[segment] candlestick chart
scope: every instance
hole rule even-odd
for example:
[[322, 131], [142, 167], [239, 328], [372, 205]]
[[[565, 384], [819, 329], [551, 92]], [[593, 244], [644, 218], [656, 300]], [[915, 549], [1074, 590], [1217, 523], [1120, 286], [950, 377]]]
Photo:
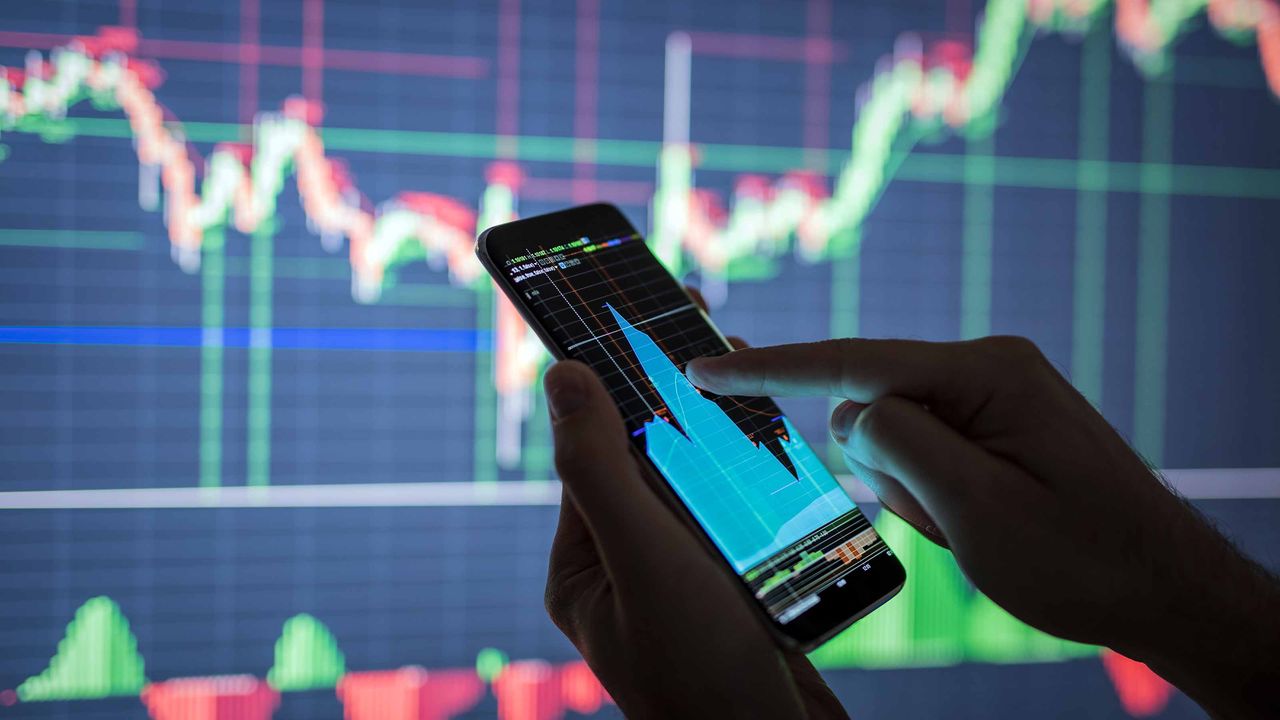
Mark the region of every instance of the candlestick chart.
[[[1266, 359], [1275, 355], [1275, 203], [1280, 191], [1280, 8], [1270, 0], [1009, 0], [835, 4], [828, 0], [670, 5], [597, 1], [489, 0], [455, 5], [296, 0], [204, 4], [175, 0], [98, 0], [0, 9], [0, 546], [5, 554], [0, 622], [0, 717], [291, 718], [557, 718], [618, 712], [611, 699], [541, 610], [542, 581], [558, 500], [539, 376], [548, 359], [539, 341], [483, 273], [472, 252], [476, 232], [496, 223], [597, 199], [619, 204], [672, 272], [701, 288], [719, 324], [757, 344], [854, 335], [960, 339], [995, 333], [1026, 334], [1156, 467], [1280, 468], [1272, 437], [1280, 411], [1256, 399], [1280, 393]], [[1195, 708], [1139, 662], [1032, 630], [972, 588], [947, 553], [857, 496], [909, 574], [901, 595], [811, 655], [852, 713], [902, 717], [1195, 716]], [[817, 460], [843, 473], [839, 452], [824, 445], [825, 401], [784, 406]], [[1275, 526], [1272, 500], [1247, 509], [1211, 499], [1204, 506], [1247, 543]], [[803, 556], [770, 581], [862, 552], [856, 537], [843, 554]]]
[[[314, 126], [323, 111], [303, 99], [289, 100], [281, 113], [264, 113], [255, 119], [251, 144], [216, 146], [197, 194], [195, 163], [178, 130], [170, 130], [152, 88], [160, 73], [152, 66], [129, 62], [139, 43], [135, 32], [109, 27], [56, 50], [47, 61], [32, 54], [25, 69], [9, 68], [0, 84], [0, 113], [9, 127], [55, 137], [75, 130], [56, 126], [73, 104], [84, 99], [120, 109], [128, 120], [142, 170], [139, 197], [143, 209], [157, 209], [162, 194], [174, 262], [191, 273], [199, 268], [205, 232], [229, 223], [246, 235], [268, 226], [288, 171], [296, 174], [298, 191], [309, 225], [329, 248], [347, 243], [353, 299], [364, 303], [377, 300], [389, 268], [424, 258], [444, 267], [453, 281], [491, 293], [471, 250], [475, 230], [513, 218], [519, 169], [503, 162], [491, 167], [478, 213], [461, 200], [426, 192], [404, 191], [372, 213], [358, 206], [359, 191], [341, 165], [329, 159]], [[912, 39], [901, 40], [890, 64], [864, 87], [866, 99], [853, 128], [852, 148], [829, 197], [802, 173], [771, 185], [754, 176], [739, 181], [728, 216], [710, 194], [694, 189], [692, 148], [683, 133], [664, 140], [653, 202], [654, 248], [677, 273], [687, 259], [709, 274], [726, 274], [734, 260], [754, 260], [794, 250], [811, 259], [824, 257], [851, 242], [892, 175], [893, 156], [940, 126], [964, 129], [988, 120], [1013, 78], [1030, 33], [1088, 23], [1105, 8], [1106, 2], [1057, 3], [1004, 0], [991, 3], [980, 25], [972, 58], [953, 44], [941, 43], [928, 54]], [[1204, 10], [1221, 33], [1256, 39], [1268, 87], [1280, 97], [1280, 9], [1265, 0], [1206, 0], [1202, 3], [1120, 3], [1115, 12], [1117, 35], [1144, 68], [1157, 68], [1183, 26]], [[527, 419], [530, 393], [542, 355], [510, 305], [498, 300], [494, 357], [500, 406], [498, 458], [510, 464], [519, 458], [519, 424]], [[668, 71], [688, 68], [691, 39], [678, 33], [668, 39]]]

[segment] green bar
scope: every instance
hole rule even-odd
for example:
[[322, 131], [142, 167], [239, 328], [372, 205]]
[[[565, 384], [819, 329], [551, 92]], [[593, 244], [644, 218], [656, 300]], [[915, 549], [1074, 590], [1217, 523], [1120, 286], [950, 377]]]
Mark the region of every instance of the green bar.
[[810, 658], [819, 669], [856, 667], [887, 668], [951, 666], [965, 661], [1015, 663], [1063, 661], [1097, 654], [1097, 648], [1062, 641], [1030, 628], [970, 588], [950, 552], [932, 543], [892, 513], [881, 511], [874, 521], [878, 532], [907, 569], [907, 580], [900, 593], [879, 610], [811, 653]]
[[860, 332], [860, 259], [861, 251], [860, 230], [844, 231], [851, 236], [848, 240], [840, 239], [840, 243], [848, 242], [848, 252], [831, 256], [831, 274], [830, 333], [833, 338], [857, 337]]
[[137, 649], [137, 641], [118, 605], [105, 595], [88, 599], [76, 612], [46, 669], [18, 685], [16, 691], [18, 698], [25, 702], [93, 699], [117, 696], [136, 696], [145, 685], [144, 660]]
[[[1144, 192], [1141, 180], [1144, 163], [1087, 161], [1088, 170], [1081, 172], [1079, 159], [1006, 157], [990, 159], [995, 164], [991, 184], [999, 186], [1077, 190], [1082, 188], [1120, 192]], [[451, 133], [340, 128], [322, 129], [328, 151], [471, 157], [483, 159], [504, 157], [499, 136], [474, 133]], [[1169, 165], [1172, 195], [1280, 199], [1280, 169], [1197, 165]], [[803, 167], [807, 156], [805, 148], [698, 143], [699, 170], [779, 173]], [[967, 164], [981, 154], [971, 151], [961, 155], [928, 152], [909, 155], [891, 178], [901, 181], [964, 184]], [[595, 164], [654, 168], [661, 143], [647, 141], [596, 139]], [[518, 159], [554, 162], [574, 162], [572, 137], [518, 136]], [[106, 118], [66, 118], [70, 134], [131, 139], [127, 120]], [[244, 126], [232, 123], [186, 123], [189, 138], [211, 141], [237, 140]], [[825, 155], [826, 172], [834, 174], [849, 160], [848, 148], [807, 151]]]
[[249, 309], [250, 345], [248, 352], [248, 393], [247, 484], [251, 486], [265, 486], [269, 484], [271, 471], [272, 351], [270, 336], [273, 319], [273, 230], [269, 221], [252, 233], [251, 244], [250, 305]]
[[496, 157], [503, 159], [515, 159], [519, 150], [519, 140], [518, 136], [508, 135], [499, 135], [496, 139]]
[[[1209, 166], [1175, 165], [1167, 161], [1132, 165], [1139, 179], [1137, 191], [1152, 192], [1161, 195], [1193, 195], [1209, 197], [1226, 197], [1250, 199], [1269, 199], [1280, 198], [1280, 172], [1262, 169]], [[1153, 170], [1162, 176], [1168, 176], [1167, 185], [1157, 190], [1148, 190], [1146, 184], [1142, 179], [1147, 172]]]
[[1134, 395], [1134, 446], [1148, 461], [1157, 465], [1163, 462], [1164, 449], [1170, 246], [1170, 190], [1172, 185], [1168, 163], [1172, 156], [1174, 96], [1174, 85], [1167, 76], [1151, 78], [1145, 86], [1143, 120], [1143, 159], [1146, 163], [1142, 177], [1144, 189], [1139, 208], [1139, 232]]
[[[1073, 312], [1071, 378], [1077, 389], [1095, 406], [1100, 406], [1103, 394], [1107, 227], [1107, 194], [1101, 190], [1081, 189], [1077, 198], [1075, 252], [1073, 276]], [[1094, 23], [1082, 46], [1079, 126], [1079, 154], [1082, 161], [1105, 162], [1109, 153], [1109, 104], [1111, 61], [1110, 32], [1105, 23]], [[1093, 165], [1082, 163], [1077, 166], [1081, 188], [1089, 182], [1086, 177]]]
[[476, 133], [450, 133], [419, 131], [381, 130], [325, 127], [320, 132], [327, 149], [336, 150], [401, 154], [424, 154], [469, 157], [496, 157], [496, 136]]
[[275, 661], [267, 676], [272, 687], [281, 691], [302, 691], [334, 687], [345, 673], [345, 657], [330, 629], [312, 615], [304, 613], [289, 618], [284, 624], [281, 635], [275, 644]]
[[[492, 347], [485, 350], [477, 349], [475, 356], [475, 408], [473, 474], [475, 482], [494, 482], [498, 480], [496, 462], [496, 407], [497, 397], [494, 385], [494, 352]], [[492, 284], [485, 282], [475, 291], [476, 317], [476, 331], [482, 334], [493, 328], [494, 301], [494, 289]]]
[[[845, 235], [832, 243], [833, 247], [845, 247], [846, 252], [833, 254], [830, 259], [831, 283], [829, 308], [829, 337], [834, 338], [850, 338], [860, 336], [860, 298], [861, 228], [842, 231]], [[826, 443], [828, 467], [844, 468], [843, 450], [829, 436]], [[832, 411], [840, 401], [833, 399], [828, 405]]]
[[827, 173], [837, 174], [847, 161], [849, 152], [845, 150], [834, 150], [806, 149], [798, 147], [780, 147], [722, 144], [699, 144], [697, 146], [697, 168], [703, 170], [767, 172], [783, 173], [805, 167], [806, 160], [815, 157], [824, 158], [822, 162]]
[[[42, 119], [46, 124], [59, 126], [61, 132], [65, 132], [71, 135], [126, 139], [133, 139], [133, 132], [127, 119], [119, 118], [67, 117], [59, 120]], [[248, 125], [229, 123], [203, 122], [184, 122], [181, 126], [187, 140], [195, 142], [215, 142], [236, 141], [242, 139], [244, 133], [252, 128]]]
[[143, 233], [128, 231], [79, 230], [8, 228], [0, 228], [0, 246], [16, 246], [80, 249], [123, 250], [138, 250], [143, 246], [144, 238]]
[[217, 487], [222, 485], [224, 353], [222, 332], [225, 324], [225, 229], [219, 225], [205, 231], [202, 246], [201, 272], [202, 276], [202, 327], [204, 334], [201, 350], [199, 481], [201, 487]]
[[[993, 165], [992, 184], [1003, 187], [1074, 190], [1087, 189], [1139, 193], [1146, 192], [1141, 179], [1144, 171], [1151, 163], [1019, 157], [987, 157]], [[1159, 171], [1171, 174], [1169, 193], [1176, 195], [1262, 199], [1280, 198], [1280, 171], [1258, 168], [1190, 165], [1156, 164]], [[983, 159], [981, 153], [972, 152], [964, 156], [919, 152], [907, 157], [893, 178], [898, 181], [955, 184], [965, 182], [966, 162]]]
[[128, 121], [122, 118], [94, 118], [68, 117], [56, 122], [66, 127], [66, 131], [71, 135], [123, 139], [131, 139], [135, 137]]
[[[628, 165], [655, 168], [662, 143], [650, 141], [616, 140], [595, 140], [594, 163], [600, 165]], [[574, 162], [573, 145], [573, 138], [533, 137], [523, 137], [520, 142], [519, 158], [525, 160], [537, 160], [567, 162]]]
[[990, 335], [991, 318], [994, 193], [992, 184], [994, 179], [993, 140], [990, 134], [967, 140], [966, 148], [973, 152], [965, 156], [965, 179], [962, 233], [960, 335], [963, 340]]
[[[326, 128], [321, 132], [327, 148], [336, 150], [492, 158], [503, 156], [512, 148], [498, 136], [488, 134], [330, 128]], [[656, 164], [660, 143], [651, 141], [599, 140], [596, 147], [595, 162], [601, 164], [652, 166]], [[523, 160], [573, 162], [577, 139], [570, 137], [537, 136], [518, 136], [514, 157]]]

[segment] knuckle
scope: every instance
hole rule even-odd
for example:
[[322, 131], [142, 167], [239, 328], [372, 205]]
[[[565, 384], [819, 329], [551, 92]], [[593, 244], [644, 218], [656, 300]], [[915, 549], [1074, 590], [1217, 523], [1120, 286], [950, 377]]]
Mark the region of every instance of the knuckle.
[[893, 425], [898, 399], [890, 397], [876, 401], [862, 410], [855, 421], [849, 443], [853, 448], [856, 459], [875, 467], [879, 465], [878, 446]]
[[820, 357], [826, 365], [835, 371], [828, 390], [831, 394], [850, 395], [847, 380], [857, 374], [856, 359], [859, 346], [859, 340], [850, 338], [836, 338], [821, 341], [815, 344], [816, 356]]
[[886, 398], [877, 401], [866, 407], [860, 412], [854, 424], [854, 435], [867, 439], [872, 440], [883, 435], [886, 424], [890, 421], [888, 416], [892, 414], [893, 398]]
[[844, 395], [852, 394], [847, 380], [855, 376], [857, 370], [855, 356], [855, 340], [845, 340], [835, 341], [831, 349], [835, 358], [835, 366], [838, 372], [839, 386], [832, 388], [832, 392], [838, 392]]
[[979, 341], [984, 345], [990, 353], [1011, 364], [1039, 365], [1044, 359], [1044, 355], [1036, 344], [1028, 338], [1021, 336], [1005, 335], [985, 338]]
[[1019, 393], [1032, 393], [1046, 377], [1045, 369], [1051, 366], [1041, 350], [1034, 342], [1027, 338], [1019, 336], [993, 336], [979, 341], [988, 366], [997, 373], [1002, 383], [1011, 391]]
[[757, 381], [755, 391], [756, 394], [763, 394], [771, 388], [773, 379], [770, 365], [766, 364], [761, 367]]

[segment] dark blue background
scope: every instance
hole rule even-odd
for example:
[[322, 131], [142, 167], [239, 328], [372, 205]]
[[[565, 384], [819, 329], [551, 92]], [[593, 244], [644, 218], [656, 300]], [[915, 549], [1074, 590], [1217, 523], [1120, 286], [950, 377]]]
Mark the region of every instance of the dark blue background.
[[[554, 508], [5, 511], [0, 520], [0, 690], [42, 669], [76, 607], [91, 595], [110, 594], [129, 616], [152, 678], [265, 671], [283, 619], [310, 611], [333, 629], [353, 669], [468, 666], [482, 646], [499, 647], [513, 656], [568, 660], [573, 651], [543, 616], [540, 591]], [[1276, 200], [1174, 195], [1171, 201], [1165, 468], [1280, 467], [1279, 285]], [[197, 478], [200, 348], [0, 344], [0, 490], [191, 486]], [[138, 210], [134, 149], [123, 139], [80, 137], [58, 145], [6, 131], [7, 158], [0, 165], [0, 225], [6, 228], [131, 231], [144, 237], [136, 252], [0, 246], [0, 325], [199, 327], [201, 280], [173, 265], [160, 215]], [[465, 348], [434, 352], [277, 348], [274, 354], [271, 480], [277, 484], [469, 480], [474, 474], [475, 352]], [[497, 2], [431, 3], [325, 2], [325, 47], [478, 56], [491, 62], [480, 80], [325, 71], [326, 127], [492, 134], [496, 116]], [[952, 339], [959, 337], [963, 185], [944, 181], [894, 180], [864, 226], [860, 323], [865, 335]], [[1098, 662], [831, 673], [851, 712], [866, 717], [1122, 717]], [[663, 43], [674, 29], [803, 36], [805, 5], [793, 1], [602, 3], [597, 132], [604, 139], [657, 141], [661, 138]], [[991, 329], [1030, 336], [1062, 369], [1070, 366], [1076, 192], [999, 185], [995, 188]], [[1280, 105], [1267, 92], [1253, 46], [1233, 46], [1206, 28], [1202, 19], [1176, 48], [1174, 163], [1280, 169]], [[802, 146], [803, 65], [698, 55], [694, 59], [692, 141], [795, 148]], [[1073, 159], [1078, 156], [1079, 41], [1051, 34], [1037, 38], [1003, 103], [992, 147], [1002, 157]], [[475, 324], [474, 294], [458, 288], [439, 306], [353, 303], [341, 260], [331, 259], [324, 277], [277, 276], [274, 324], [288, 328], [470, 330]], [[829, 146], [847, 149], [856, 92], [902, 31], [938, 38], [948, 29], [942, 3], [881, 1], [835, 7], [831, 34], [844, 53], [831, 67]], [[519, 133], [569, 137], [574, 106], [575, 20], [571, 3], [523, 0], [521, 20]], [[830, 266], [787, 260], [771, 280], [733, 286], [716, 317], [726, 330], [759, 344], [820, 338], [829, 334]], [[1108, 193], [1104, 413], [1123, 433], [1132, 434], [1139, 196], [1134, 192]], [[377, 203], [406, 188], [444, 194], [476, 206], [490, 158], [339, 151], [363, 192]], [[187, 122], [238, 122], [239, 70], [237, 65], [164, 59], [163, 103]], [[144, 2], [137, 13], [144, 37], [235, 43], [242, 31], [236, 3]], [[6, 4], [3, 30], [88, 35], [118, 19], [118, 5], [107, 1]], [[1144, 79], [1113, 42], [1109, 158], [1140, 161]], [[234, 485], [245, 475], [246, 350], [229, 346], [225, 359], [224, 476]], [[1272, 566], [1278, 563], [1275, 500], [1205, 503], [1225, 527]], [[290, 180], [281, 196], [275, 261], [327, 259], [306, 226]], [[0, 708], [0, 716], [112, 717], [141, 712], [134, 700]], [[295, 47], [301, 42], [301, 2], [263, 2], [260, 42]], [[260, 72], [258, 108], [273, 109], [301, 89], [301, 70], [267, 66]], [[277, 717], [339, 716], [331, 693], [288, 694]], [[248, 324], [248, 278], [232, 271], [226, 286], [228, 327]], [[822, 438], [826, 404], [800, 401], [785, 406], [806, 435]], [[598, 179], [653, 183], [654, 168], [600, 165]], [[521, 167], [536, 178], [572, 178], [571, 163], [532, 160]], [[727, 196], [738, 173], [699, 170], [696, 183]], [[418, 265], [400, 271], [403, 284], [444, 285], [442, 274]], [[917, 152], [959, 156], [965, 141], [950, 137]], [[567, 198], [521, 201], [524, 216], [570, 204]], [[249, 240], [230, 231], [227, 255], [245, 265]], [[0, 46], [0, 64], [21, 67], [26, 50]], [[1175, 698], [1165, 717], [1196, 716], [1188, 701]], [[640, 227], [648, 225], [647, 205], [622, 205]]]

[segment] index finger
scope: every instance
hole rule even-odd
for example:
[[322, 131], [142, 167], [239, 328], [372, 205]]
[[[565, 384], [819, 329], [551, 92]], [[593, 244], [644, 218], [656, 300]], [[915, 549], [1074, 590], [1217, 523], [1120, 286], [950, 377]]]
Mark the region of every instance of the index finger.
[[715, 357], [698, 358], [687, 363], [687, 377], [696, 385], [717, 394], [760, 396], [826, 395], [844, 397], [866, 405], [890, 394], [928, 402], [954, 389], [950, 381], [957, 371], [959, 355], [953, 344], [902, 340], [839, 339], [816, 342], [743, 349]]

